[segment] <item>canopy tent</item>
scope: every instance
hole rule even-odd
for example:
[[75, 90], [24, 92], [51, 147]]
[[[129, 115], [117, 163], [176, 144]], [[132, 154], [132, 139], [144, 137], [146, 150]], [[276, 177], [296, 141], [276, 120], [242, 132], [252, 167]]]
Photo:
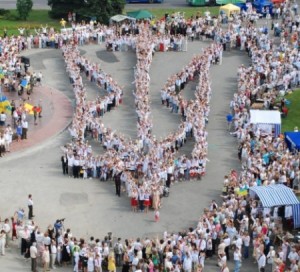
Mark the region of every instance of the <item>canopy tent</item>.
[[281, 115], [279, 111], [261, 110], [250, 110], [250, 123], [255, 125], [257, 126], [263, 131], [269, 134], [274, 133], [275, 138], [276, 137], [280, 134], [281, 130]]
[[220, 5], [232, 4], [236, 5], [237, 4], [246, 3], [246, 0], [216, 0], [216, 3]]
[[124, 15], [120, 14], [116, 15], [115, 15], [110, 18], [111, 21], [119, 23], [117, 22], [120, 22], [126, 20], [134, 20], [134, 18]]
[[249, 190], [250, 196], [254, 198], [256, 194], [257, 195], [262, 203], [262, 206], [268, 208], [278, 206], [283, 206], [294, 205], [299, 204], [299, 201], [294, 193], [292, 189], [282, 184], [276, 184], [278, 185], [258, 186], [254, 186], [249, 188]]
[[285, 137], [285, 140], [289, 149], [292, 151], [296, 150], [295, 149], [299, 151], [300, 149], [300, 132], [286, 132], [284, 133]]
[[229, 18], [230, 16], [231, 15], [235, 13], [240, 13], [240, 7], [237, 6], [230, 3], [226, 5], [220, 7], [220, 13], [221, 11], [224, 12]]
[[273, 3], [267, 0], [264, 0], [260, 1], [256, 1], [253, 3], [253, 7], [258, 11], [256, 12], [263, 13], [263, 8], [267, 8], [266, 7], [269, 9], [269, 13], [272, 14], [273, 4]]
[[147, 10], [137, 10], [135, 11], [127, 12], [127, 16], [131, 17], [137, 20], [142, 19], [152, 19], [154, 17], [152, 13], [151, 13]]
[[296, 228], [300, 228], [300, 204], [295, 204], [297, 205], [293, 205], [292, 208], [293, 213], [294, 225], [295, 230]]

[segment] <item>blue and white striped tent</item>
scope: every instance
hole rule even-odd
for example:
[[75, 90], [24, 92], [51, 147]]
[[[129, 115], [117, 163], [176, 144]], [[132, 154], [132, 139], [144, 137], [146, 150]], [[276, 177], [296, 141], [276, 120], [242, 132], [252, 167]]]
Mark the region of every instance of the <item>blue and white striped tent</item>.
[[275, 110], [250, 110], [250, 123], [256, 125], [268, 134], [274, 131], [274, 132], [273, 136], [277, 137], [281, 132], [281, 114], [279, 111]]
[[300, 228], [300, 203], [292, 206], [293, 219], [294, 223], [294, 227], [295, 229]]
[[255, 195], [257, 195], [262, 203], [262, 206], [270, 208], [271, 207], [280, 206], [295, 205], [299, 204], [299, 201], [294, 193], [292, 189], [282, 184], [276, 184], [278, 185], [258, 186], [254, 186], [249, 188], [249, 192], [251, 197], [255, 197]]

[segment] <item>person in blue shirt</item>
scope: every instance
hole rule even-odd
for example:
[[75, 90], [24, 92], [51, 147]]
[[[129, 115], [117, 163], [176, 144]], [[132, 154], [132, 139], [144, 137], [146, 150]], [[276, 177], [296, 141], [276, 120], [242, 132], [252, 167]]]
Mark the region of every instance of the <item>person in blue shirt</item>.
[[228, 129], [228, 131], [231, 131], [232, 122], [233, 120], [233, 115], [229, 113], [226, 117]]

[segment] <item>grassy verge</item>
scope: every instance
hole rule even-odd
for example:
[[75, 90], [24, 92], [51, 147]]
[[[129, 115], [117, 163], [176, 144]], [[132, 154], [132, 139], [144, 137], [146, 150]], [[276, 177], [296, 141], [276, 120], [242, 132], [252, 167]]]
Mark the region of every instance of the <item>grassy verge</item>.
[[59, 29], [60, 27], [59, 21], [51, 19], [48, 14], [48, 10], [32, 10], [27, 21], [18, 20], [17, 10], [10, 10], [10, 14], [7, 16], [0, 17], [0, 36], [3, 36], [4, 30], [4, 28], [6, 28], [8, 33], [8, 35], [19, 34], [18, 28], [23, 28], [30, 29], [30, 31], [34, 31], [34, 28], [38, 29], [39, 28], [43, 25], [45, 26], [47, 23], [49, 27], [54, 27], [55, 29]]
[[[179, 12], [184, 13], [185, 18], [189, 18], [192, 16], [196, 16], [197, 14], [202, 15], [203, 15], [206, 10], [210, 11], [211, 15], [218, 15], [219, 13], [219, 8], [221, 7], [188, 7], [163, 9], [155, 9], [147, 8], [147, 6], [145, 6], [145, 10], [146, 9], [152, 13], [155, 17], [155, 18], [159, 19], [163, 18], [166, 13], [167, 13], [170, 15], [174, 13]], [[125, 13], [129, 11], [134, 11], [134, 9], [130, 9], [130, 8], [125, 10]]]
[[288, 106], [289, 110], [288, 115], [287, 117], [282, 119], [282, 132], [293, 131], [296, 126], [300, 129], [300, 89], [299, 89], [288, 95], [285, 98], [291, 102], [292, 103]]

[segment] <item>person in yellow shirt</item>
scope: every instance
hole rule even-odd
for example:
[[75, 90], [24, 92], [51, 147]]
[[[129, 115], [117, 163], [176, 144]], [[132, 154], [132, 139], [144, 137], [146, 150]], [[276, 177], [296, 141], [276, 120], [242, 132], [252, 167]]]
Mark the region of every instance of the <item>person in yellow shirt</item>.
[[108, 271], [111, 272], [116, 272], [115, 258], [113, 253], [111, 253], [108, 257]]
[[64, 29], [66, 25], [66, 21], [62, 18], [60, 22], [61, 25]]

